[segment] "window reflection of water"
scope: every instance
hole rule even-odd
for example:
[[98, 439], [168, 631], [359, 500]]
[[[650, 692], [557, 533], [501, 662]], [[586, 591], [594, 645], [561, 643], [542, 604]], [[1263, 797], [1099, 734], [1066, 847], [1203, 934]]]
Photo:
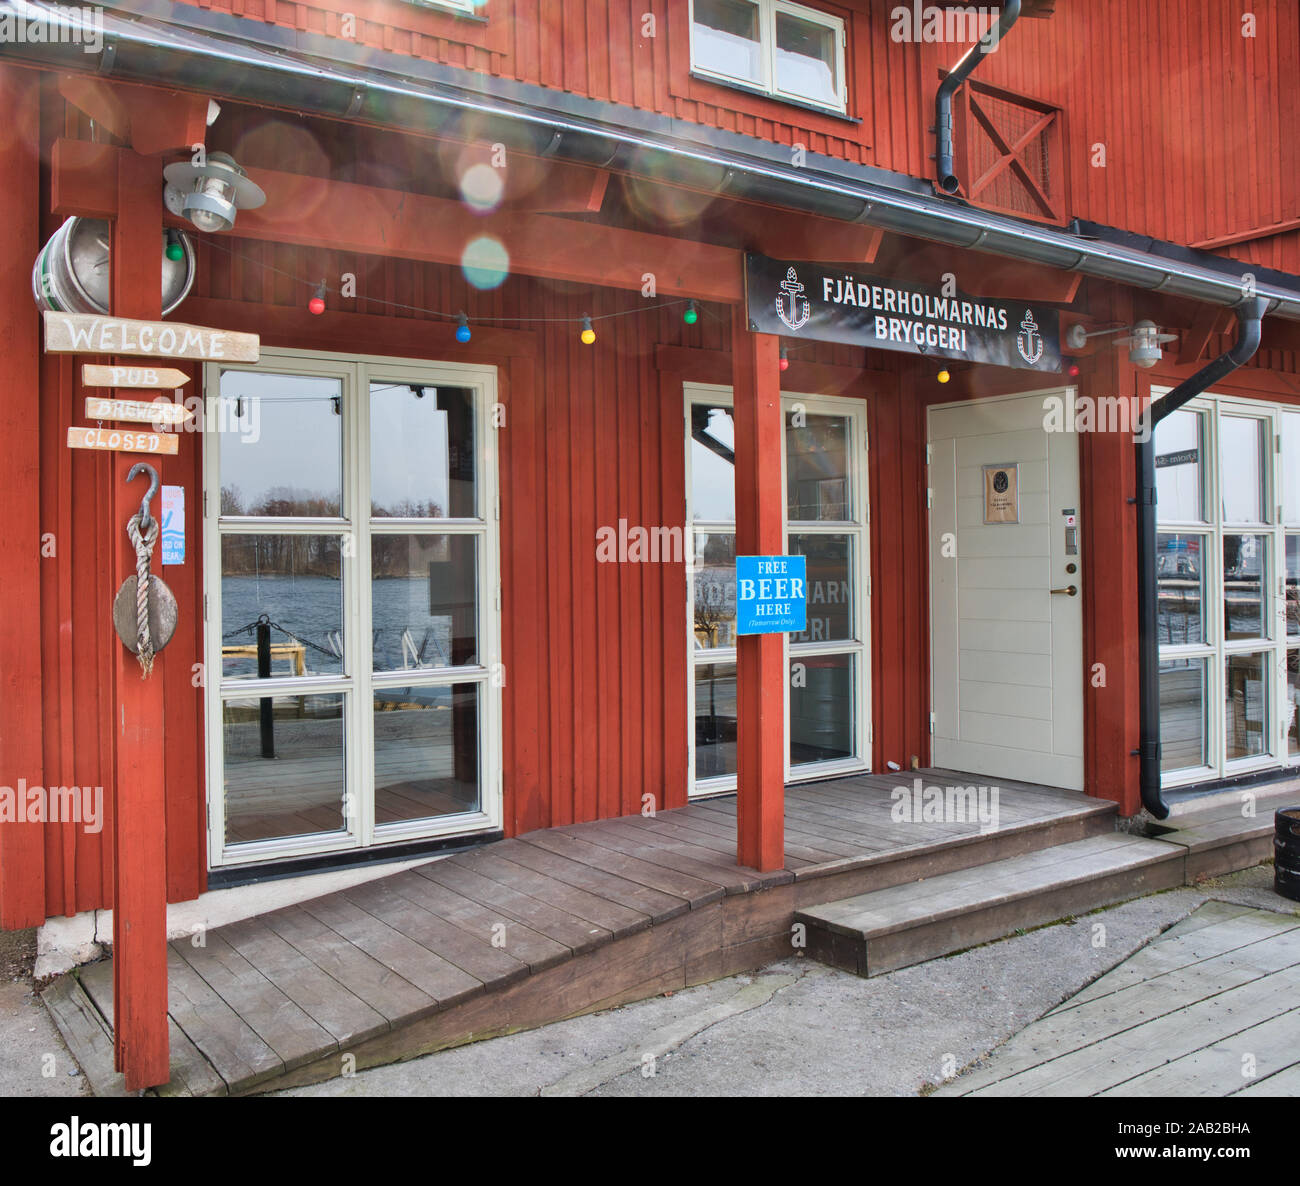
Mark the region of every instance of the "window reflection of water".
[[[223, 618], [227, 632], [255, 622], [262, 613], [305, 645], [305, 662], [308, 675], [339, 674], [342, 637], [340, 581], [324, 577], [231, 577], [222, 580]], [[428, 615], [428, 579], [423, 577], [377, 579], [372, 585], [374, 667], [378, 670], [443, 668], [450, 664], [452, 635], [450, 615]], [[256, 678], [256, 656], [229, 656], [224, 663], [225, 678]], [[449, 703], [447, 688], [418, 690], [421, 702]], [[222, 640], [227, 644], [246, 645], [256, 642], [251, 632]], [[283, 660], [272, 667], [275, 676], [291, 675], [290, 666]], [[289, 642], [293, 639], [272, 630], [272, 643]]]

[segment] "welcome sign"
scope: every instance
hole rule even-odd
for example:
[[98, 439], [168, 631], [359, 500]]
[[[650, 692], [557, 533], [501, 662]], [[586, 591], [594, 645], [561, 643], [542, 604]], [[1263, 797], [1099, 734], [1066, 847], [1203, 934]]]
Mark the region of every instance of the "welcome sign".
[[756, 254], [746, 254], [746, 294], [749, 328], [753, 331], [1040, 371], [1060, 372], [1059, 312], [1051, 307], [1019, 301], [944, 294], [940, 289], [820, 264], [772, 259]]

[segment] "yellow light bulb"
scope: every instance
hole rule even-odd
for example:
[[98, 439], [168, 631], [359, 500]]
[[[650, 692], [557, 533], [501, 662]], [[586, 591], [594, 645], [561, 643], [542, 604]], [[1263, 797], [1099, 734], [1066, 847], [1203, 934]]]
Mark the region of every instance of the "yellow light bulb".
[[945, 369], [938, 371], [937, 377], [938, 383], [945, 383], [949, 382], [951, 376], [949, 371]]
[[594, 343], [596, 339], [596, 334], [592, 326], [591, 320], [590, 316], [585, 315], [583, 318], [583, 327], [580, 338], [583, 344], [590, 345]]

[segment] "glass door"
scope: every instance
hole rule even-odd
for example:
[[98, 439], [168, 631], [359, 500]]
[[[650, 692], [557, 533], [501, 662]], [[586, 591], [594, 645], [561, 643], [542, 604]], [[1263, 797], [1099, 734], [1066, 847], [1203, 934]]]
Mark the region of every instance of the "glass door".
[[[787, 637], [787, 777], [797, 781], [870, 768], [866, 458], [865, 408], [860, 401], [786, 394], [782, 399], [786, 425], [783, 447], [787, 552], [807, 557], [808, 618], [805, 632]], [[729, 388], [690, 385], [686, 394], [688, 527], [692, 561], [688, 573], [691, 794], [698, 796], [734, 790], [736, 783], [736, 654], [734, 425]]]
[[325, 852], [498, 827], [500, 818], [500, 671], [494, 442], [485, 420], [495, 387], [491, 368], [465, 368], [265, 350], [258, 366], [208, 366], [205, 534], [211, 862], [213, 866]]

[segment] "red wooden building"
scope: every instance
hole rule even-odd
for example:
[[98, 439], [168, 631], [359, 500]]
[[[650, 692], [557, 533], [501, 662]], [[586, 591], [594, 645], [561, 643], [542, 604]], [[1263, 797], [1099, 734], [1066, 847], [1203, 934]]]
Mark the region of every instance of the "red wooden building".
[[[0, 483], [0, 784], [104, 789], [104, 826], [0, 818], [0, 926], [24, 927], [113, 906], [112, 836], [149, 856], [171, 903], [311, 877], [738, 790], [743, 864], [778, 861], [784, 782], [930, 765], [1087, 791], [1131, 813], [1194, 789], [1283, 775], [1300, 760], [1300, 238], [1296, 6], [1264, 0], [1246, 17], [1215, 0], [1009, 4], [972, 30], [952, 7], [864, 0], [545, 0], [155, 0], [94, 9], [20, 2], [0, 42], [2, 420]], [[82, 365], [109, 358], [45, 351], [31, 273], [40, 250], [72, 218], [93, 221], [62, 282], [102, 291], [113, 316], [158, 320], [165, 244], [182, 246], [174, 321], [260, 335], [258, 362], [181, 361], [195, 424], [156, 465], [176, 501], [154, 567], [176, 595], [180, 624], [146, 682], [112, 632], [111, 599], [135, 564], [123, 527], [143, 491], [124, 477], [135, 456], [68, 449], [68, 428], [87, 423]], [[809, 625], [798, 635], [735, 636], [734, 555], [806, 556]], [[228, 153], [267, 196], [215, 231], [165, 203], [163, 167], [195, 156]], [[1237, 346], [1239, 354], [1154, 431], [1156, 513], [1144, 529], [1133, 413]], [[954, 94], [950, 159], [935, 134], [939, 86], [990, 27], [1002, 33]], [[762, 258], [802, 272], [801, 292], [755, 294]], [[988, 362], [953, 329], [1010, 347], [1030, 334], [1015, 366]], [[1060, 337], [1044, 346], [1020, 320], [1033, 306]]]

